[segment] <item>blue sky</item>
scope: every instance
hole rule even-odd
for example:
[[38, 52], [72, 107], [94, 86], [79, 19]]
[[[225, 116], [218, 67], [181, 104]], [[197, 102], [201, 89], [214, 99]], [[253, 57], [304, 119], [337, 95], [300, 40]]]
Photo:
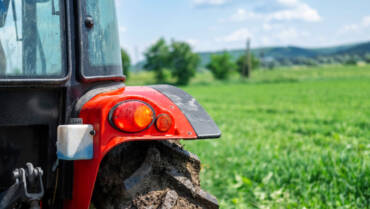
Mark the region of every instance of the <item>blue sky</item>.
[[121, 46], [128, 50], [134, 62], [143, 58], [141, 53], [162, 36], [170, 41], [172, 39], [186, 41], [192, 45], [195, 51], [211, 51], [240, 48], [244, 47], [247, 38], [250, 37], [252, 41], [252, 47], [295, 45], [309, 47], [329, 46], [370, 40], [370, 0], [236, 0], [116, 0], [120, 30]]

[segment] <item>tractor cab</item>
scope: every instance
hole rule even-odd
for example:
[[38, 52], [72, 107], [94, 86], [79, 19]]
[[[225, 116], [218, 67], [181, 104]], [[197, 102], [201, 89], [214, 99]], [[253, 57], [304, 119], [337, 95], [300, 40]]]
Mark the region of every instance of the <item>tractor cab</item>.
[[[124, 76], [122, 71], [118, 30], [114, 0], [96, 0], [76, 1], [54, 0], [0, 0], [0, 193], [6, 191], [15, 181], [13, 173], [17, 168], [25, 167], [26, 162], [43, 169], [43, 186], [48, 199], [49, 193], [55, 195], [53, 203], [44, 204], [45, 209], [57, 205], [59, 201], [72, 195], [73, 163], [69, 162], [61, 162], [58, 167], [59, 175], [53, 167], [57, 161], [56, 151], [57, 129], [60, 124], [68, 124], [72, 117], [74, 106], [78, 99], [91, 89], [115, 85], [123, 86]], [[52, 191], [58, 183], [62, 184], [57, 191]], [[56, 174], [66, 179], [59, 179], [56, 183]]]
[[[181, 90], [172, 86], [124, 87], [125, 78], [122, 68], [115, 0], [0, 0], [0, 209], [33, 208], [78, 209], [88, 209], [96, 191], [95, 183], [105, 176], [100, 176], [103, 161], [110, 152], [123, 144], [142, 141], [160, 141], [180, 139], [218, 138], [221, 133], [213, 121], [195, 99]], [[199, 196], [199, 200], [215, 208], [218, 202], [213, 198]], [[180, 149], [174, 152], [193, 162], [197, 162]], [[128, 167], [134, 174], [141, 176], [140, 171]], [[132, 195], [124, 199], [134, 200], [136, 196]], [[137, 154], [138, 147], [129, 148]], [[122, 163], [118, 166], [134, 165], [131, 163]], [[122, 124], [132, 127], [129, 132]], [[104, 203], [100, 207], [96, 205], [96, 209], [105, 208]], [[134, 182], [139, 183], [139, 179], [133, 176]], [[149, 145], [142, 145], [150, 150]], [[139, 193], [136, 185], [135, 194]]]

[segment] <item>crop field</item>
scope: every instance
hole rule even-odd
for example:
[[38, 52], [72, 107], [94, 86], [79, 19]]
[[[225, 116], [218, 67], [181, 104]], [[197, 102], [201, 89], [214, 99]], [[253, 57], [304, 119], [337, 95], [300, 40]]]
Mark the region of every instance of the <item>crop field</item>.
[[[192, 85], [182, 88], [194, 96], [216, 121], [223, 133], [222, 138], [217, 140], [191, 141], [184, 142], [186, 149], [198, 155], [203, 163], [201, 176], [203, 188], [217, 197], [222, 208], [357, 208], [361, 209], [370, 208], [370, 66], [356, 67], [329, 66], [314, 68], [280, 69], [272, 71], [262, 71], [254, 72], [250, 81], [243, 81], [235, 76], [224, 82], [214, 81], [208, 73], [200, 74], [192, 81]], [[145, 75], [133, 75], [131, 83], [143, 82]]]

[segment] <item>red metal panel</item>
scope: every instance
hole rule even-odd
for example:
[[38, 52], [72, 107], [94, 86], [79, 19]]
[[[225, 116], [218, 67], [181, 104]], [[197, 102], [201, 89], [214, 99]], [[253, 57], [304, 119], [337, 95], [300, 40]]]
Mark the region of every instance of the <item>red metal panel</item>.
[[[180, 139], [196, 139], [197, 135], [185, 116], [177, 106], [165, 96], [157, 91], [149, 87], [127, 87], [106, 93], [99, 94], [84, 105], [79, 115], [83, 120], [84, 124], [92, 124], [96, 132], [94, 139], [94, 159], [86, 161], [76, 161], [74, 165], [74, 172], [73, 199], [65, 203], [64, 209], [88, 209], [90, 204], [95, 182], [98, 172], [100, 163], [105, 155], [113, 148], [118, 145], [125, 142], [139, 140], [157, 140]], [[138, 133], [128, 133], [122, 132], [114, 128], [110, 125], [108, 115], [111, 109], [117, 104], [127, 100], [138, 100], [143, 101], [152, 106], [157, 116], [165, 113], [169, 115], [173, 118], [174, 124], [167, 132], [160, 132], [153, 124], [150, 128]]]

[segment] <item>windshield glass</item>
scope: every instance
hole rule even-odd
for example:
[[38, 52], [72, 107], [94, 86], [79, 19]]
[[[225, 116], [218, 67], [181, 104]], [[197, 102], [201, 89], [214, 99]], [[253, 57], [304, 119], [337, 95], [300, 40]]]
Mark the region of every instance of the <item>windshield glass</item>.
[[62, 67], [62, 57], [60, 25], [60, 11], [59, 13], [60, 4], [60, 0], [0, 0], [0, 79], [7, 78], [46, 78], [61, 77], [66, 74]]

